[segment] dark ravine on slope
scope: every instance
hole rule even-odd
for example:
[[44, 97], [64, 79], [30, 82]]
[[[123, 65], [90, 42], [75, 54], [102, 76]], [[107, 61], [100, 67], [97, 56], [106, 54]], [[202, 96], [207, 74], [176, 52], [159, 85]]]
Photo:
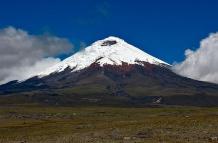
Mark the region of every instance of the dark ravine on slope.
[[[105, 40], [97, 41], [93, 45], [65, 60], [58, 65], [48, 70], [45, 75], [40, 78], [36, 76], [22, 82], [12, 81], [6, 84], [0, 86], [0, 104], [38, 103], [43, 104], [72, 106], [79, 105], [96, 105], [119, 106], [148, 106], [171, 105], [198, 106], [218, 106], [218, 85], [194, 80], [180, 76], [172, 72], [168, 64], [147, 54], [140, 50], [128, 44], [124, 41], [115, 37], [110, 37]], [[95, 60], [89, 66], [90, 59]], [[89, 55], [90, 52], [95, 57]], [[72, 69], [71, 65], [76, 65]], [[84, 65], [89, 65], [83, 68]]]

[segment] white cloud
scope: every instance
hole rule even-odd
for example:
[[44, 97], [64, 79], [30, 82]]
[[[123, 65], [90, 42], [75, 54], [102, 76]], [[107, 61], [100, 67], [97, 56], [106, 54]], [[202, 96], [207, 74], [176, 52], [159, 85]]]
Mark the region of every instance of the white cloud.
[[186, 58], [183, 62], [176, 64], [173, 66], [173, 70], [177, 73], [184, 76], [192, 78], [198, 80], [211, 82], [218, 83], [218, 33], [212, 33], [214, 34], [210, 34], [210, 36], [205, 39], [202, 40], [200, 44], [200, 48], [199, 48], [195, 51], [188, 49], [185, 52]]
[[7, 82], [11, 80], [23, 80], [32, 76], [48, 67], [60, 62], [60, 59], [53, 57], [59, 54], [67, 53], [72, 51], [73, 45], [66, 39], [53, 36], [49, 35], [32, 35], [25, 31], [21, 29], [17, 29], [13, 27], [9, 27], [0, 30], [0, 84]]
[[42, 72], [47, 68], [56, 64], [60, 62], [60, 59], [56, 58], [51, 58], [51, 57], [49, 58], [42, 59], [38, 61], [37, 61], [32, 65], [24, 65], [19, 67], [17, 66], [9, 68], [6, 68], [1, 71], [3, 74], [6, 73], [6, 76], [0, 81], [0, 85], [2, 83], [7, 83], [5, 82], [11, 81], [16, 79], [17, 80], [21, 80], [21, 81], [29, 78], [38, 74]]

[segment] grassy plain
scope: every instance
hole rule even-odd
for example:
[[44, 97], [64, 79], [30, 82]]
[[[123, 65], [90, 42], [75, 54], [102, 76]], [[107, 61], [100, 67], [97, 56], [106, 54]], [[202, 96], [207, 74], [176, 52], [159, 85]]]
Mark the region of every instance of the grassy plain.
[[0, 143], [88, 143], [159, 143], [195, 143], [218, 142], [218, 108], [183, 107], [172, 107], [150, 108], [138, 108], [92, 107], [53, 107], [34, 105], [16, 105], [12, 106], [4, 106], [0, 107]]

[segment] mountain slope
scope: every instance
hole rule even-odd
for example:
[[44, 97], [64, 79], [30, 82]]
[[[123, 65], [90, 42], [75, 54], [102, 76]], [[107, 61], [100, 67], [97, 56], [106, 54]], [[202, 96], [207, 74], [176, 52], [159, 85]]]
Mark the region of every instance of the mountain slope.
[[0, 97], [0, 103], [12, 101], [27, 102], [34, 102], [59, 105], [105, 105], [128, 106], [168, 105], [181, 105], [204, 106], [218, 106], [218, 85], [194, 80], [180, 76], [174, 73], [169, 69], [170, 65], [158, 59], [147, 54], [133, 46], [130, 45], [118, 38], [110, 37], [96, 42], [82, 51], [68, 58], [57, 65], [55, 65], [39, 75], [22, 82], [12, 81], [7, 84], [0, 86], [0, 94], [5, 95]]

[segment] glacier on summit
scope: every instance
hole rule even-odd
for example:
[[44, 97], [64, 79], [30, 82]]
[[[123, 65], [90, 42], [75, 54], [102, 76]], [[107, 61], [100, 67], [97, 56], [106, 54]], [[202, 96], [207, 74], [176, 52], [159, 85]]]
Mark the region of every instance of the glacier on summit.
[[132, 64], [137, 64], [141, 65], [143, 61], [144, 62], [147, 62], [151, 64], [160, 65], [169, 65], [169, 64], [148, 54], [137, 48], [129, 44], [123, 40], [119, 38], [111, 36], [108, 38], [94, 42], [92, 45], [82, 50], [67, 58], [61, 62], [47, 69], [43, 72], [38, 75], [39, 77], [43, 77], [48, 75], [52, 73], [55, 73], [64, 71], [68, 67], [72, 69], [72, 72], [84, 69], [94, 63], [98, 63], [100, 66], [107, 65], [122, 65], [123, 63]]

